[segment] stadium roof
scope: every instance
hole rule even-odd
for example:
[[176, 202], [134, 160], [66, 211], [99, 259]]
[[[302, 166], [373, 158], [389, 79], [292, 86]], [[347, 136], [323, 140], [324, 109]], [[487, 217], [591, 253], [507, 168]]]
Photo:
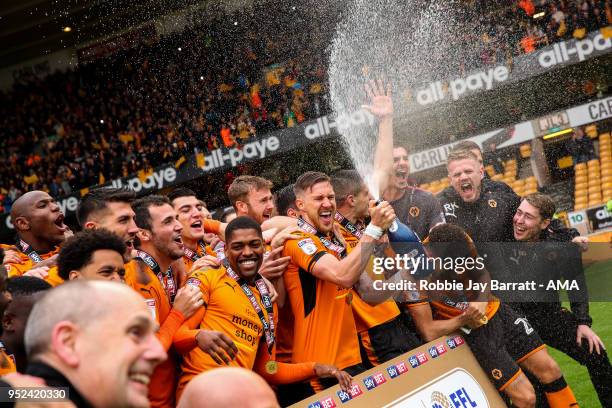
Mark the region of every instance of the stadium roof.
[[[0, 50], [0, 67], [10, 66], [23, 61], [43, 56], [49, 53], [90, 41], [129, 28], [170, 12], [203, 2], [200, 0], [44, 0], [0, 1], [0, 43], [4, 45]], [[64, 31], [65, 26], [72, 29], [68, 32]]]

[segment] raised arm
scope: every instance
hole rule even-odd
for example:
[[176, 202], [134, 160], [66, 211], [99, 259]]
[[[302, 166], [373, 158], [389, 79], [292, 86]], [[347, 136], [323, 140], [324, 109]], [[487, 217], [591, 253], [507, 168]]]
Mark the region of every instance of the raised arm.
[[370, 105], [361, 106], [377, 117], [379, 121], [378, 139], [375, 151], [374, 162], [374, 180], [379, 189], [378, 195], [381, 196], [386, 189], [393, 170], [393, 162], [391, 159], [393, 156], [393, 116], [394, 110], [390, 86], [388, 83], [386, 91], [382, 80], [371, 81], [365, 85], [366, 92], [370, 101]]

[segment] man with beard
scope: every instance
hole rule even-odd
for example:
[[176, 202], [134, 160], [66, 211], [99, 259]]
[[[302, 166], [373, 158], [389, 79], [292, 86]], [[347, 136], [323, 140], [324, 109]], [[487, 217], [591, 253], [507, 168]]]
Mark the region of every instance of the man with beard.
[[136, 194], [130, 189], [124, 187], [120, 188], [113, 188], [105, 187], [93, 190], [87, 193], [80, 201], [77, 210], [77, 218], [79, 223], [83, 229], [98, 229], [102, 228], [114, 233], [125, 242], [128, 259], [132, 257], [130, 253], [134, 248], [134, 242], [138, 228], [135, 222], [135, 214], [130, 204], [136, 199]]
[[125, 262], [126, 246], [123, 240], [111, 232], [104, 229], [93, 230], [87, 229], [76, 234], [64, 243], [58, 257], [58, 273], [65, 281], [78, 279], [93, 280], [106, 280], [123, 282], [125, 273]]
[[[370, 367], [378, 365], [398, 356], [420, 345], [420, 343], [413, 334], [409, 332], [400, 316], [400, 311], [393, 298], [374, 306], [363, 301], [357, 291], [353, 290], [352, 307], [363, 355], [367, 356], [367, 360], [362, 358], [364, 365]], [[369, 215], [368, 211], [370, 194], [367, 187], [356, 170], [342, 170], [332, 176], [331, 181], [336, 196], [337, 210], [334, 218], [338, 222], [340, 230], [349, 250], [357, 245], [363, 234], [365, 220]]]
[[446, 222], [440, 204], [430, 192], [408, 185], [407, 180], [409, 172], [409, 158], [407, 150], [404, 147], [398, 146], [392, 149], [393, 164], [393, 168], [387, 189], [383, 194], [384, 199], [388, 201], [394, 209], [399, 219], [408, 226], [422, 239], [426, 238], [431, 228], [438, 224]]
[[[200, 292], [189, 286], [178, 289], [178, 276], [171, 266], [172, 262], [181, 259], [184, 253], [181, 236], [182, 226], [178, 221], [176, 213], [166, 196], [151, 195], [134, 201], [132, 205], [135, 215], [136, 224], [140, 229], [138, 233], [139, 244], [136, 251], [136, 257], [126, 265], [126, 283], [143, 296], [154, 318], [160, 326], [157, 336], [166, 351], [170, 350], [174, 335], [186, 318], [190, 317], [203, 303]], [[176, 388], [176, 359], [171, 352], [168, 359], [157, 367], [151, 380], [149, 396], [153, 407], [174, 407], [174, 392]]]
[[219, 262], [214, 262], [217, 257], [217, 253], [209, 246], [204, 241], [206, 234], [214, 233], [223, 240], [226, 224], [205, 217], [205, 208], [192, 190], [185, 188], [177, 188], [167, 195], [174, 209], [178, 215], [178, 220], [182, 226], [182, 238], [185, 252], [183, 259], [187, 271], [193, 272], [203, 267], [213, 265], [218, 266]]
[[[382, 82], [371, 81], [364, 86], [371, 104], [362, 106], [377, 117], [379, 121], [378, 137], [374, 160], [374, 174], [373, 178], [380, 191], [371, 193], [381, 195], [393, 208], [398, 218], [415, 232], [421, 239], [425, 239], [430, 229], [437, 224], [445, 222], [439, 203], [432, 194], [426, 191], [409, 185], [408, 180], [410, 167], [407, 149], [401, 146], [394, 146], [393, 135], [393, 117], [394, 109], [390, 87], [385, 90]], [[393, 162], [389, 162], [389, 157], [393, 157]]]
[[47, 290], [52, 288], [50, 284], [36, 277], [24, 276], [14, 277], [9, 279], [7, 285], [7, 291], [10, 295], [11, 300], [2, 316], [2, 327], [1, 346], [11, 357], [15, 364], [16, 371], [24, 373], [28, 364], [24, 342], [24, 333], [27, 321], [34, 304], [44, 295]]
[[515, 210], [518, 206], [518, 196], [496, 191], [484, 191], [482, 184], [484, 169], [478, 160], [477, 156], [470, 151], [464, 150], [450, 152], [447, 161], [447, 168], [451, 186], [457, 195], [458, 199], [448, 197], [444, 195], [440, 196], [440, 201], [442, 205], [447, 222], [460, 225], [475, 242], [512, 241], [512, 220]]
[[[434, 227], [430, 233], [426, 247], [427, 255], [432, 259], [444, 260], [428, 278], [430, 283], [441, 284], [450, 284], [456, 289], [422, 292], [427, 298], [410, 308], [417, 327], [426, 341], [430, 341], [442, 335], [447, 335], [460, 328], [464, 330], [467, 343], [485, 372], [498, 390], [512, 400], [513, 407], [534, 407], [536, 400], [533, 386], [520, 368], [533, 374], [543, 384], [548, 402], [552, 408], [567, 408], [577, 406], [573, 393], [567, 384], [559, 367], [548, 353], [545, 345], [526, 319], [522, 318], [516, 312], [485, 289], [473, 289], [473, 283], [483, 284], [489, 281], [488, 271], [478, 261], [479, 255], [473, 242], [463, 229], [456, 225], [446, 224]], [[481, 310], [479, 303], [485, 306]]]
[[[562, 221], [555, 219], [551, 221], [546, 230], [546, 234], [552, 239], [559, 241], [571, 241], [585, 245], [588, 241], [588, 237], [581, 237], [576, 229], [572, 228], [566, 228]], [[512, 189], [509, 185], [503, 182], [490, 179], [486, 172], [482, 172], [481, 189], [483, 193], [491, 192], [508, 195], [513, 198], [513, 202], [517, 202], [521, 199]], [[462, 151], [469, 151], [475, 155], [480, 165], [483, 166], [483, 155], [481, 150], [476, 142], [465, 140], [453, 145], [451, 152]], [[456, 203], [460, 201], [460, 195], [454, 190], [453, 186], [449, 186], [438, 194], [438, 198], [441, 202], [450, 203]]]
[[13, 205], [11, 211], [11, 220], [17, 233], [17, 245], [19, 262], [10, 262], [5, 265], [8, 271], [8, 277], [27, 275], [35, 276], [44, 279], [53, 286], [60, 285], [63, 281], [57, 274], [56, 260], [60, 245], [65, 239], [65, 234], [69, 229], [64, 223], [64, 216], [55, 200], [48, 193], [41, 191], [31, 191], [18, 198]]
[[513, 223], [514, 238], [520, 243], [511, 247], [512, 251], [509, 255], [512, 277], [519, 281], [534, 280], [545, 288], [551, 280], [557, 281], [562, 279], [579, 283], [580, 289], [567, 291], [570, 302], [571, 311], [562, 307], [558, 292], [546, 290], [529, 293], [529, 301], [512, 304], [513, 309], [527, 318], [545, 343], [563, 352], [587, 368], [592, 382], [603, 407], [612, 406], [612, 368], [604, 345], [599, 337], [591, 328], [592, 320], [589, 314], [589, 306], [585, 279], [579, 250], [574, 244], [553, 242], [548, 239], [545, 232], [556, 209], [552, 198], [539, 192], [524, 197], [514, 216]]
[[[361, 362], [357, 332], [351, 306], [352, 294], [350, 289], [358, 280], [374, 250], [374, 245], [396, 217], [389, 203], [384, 202], [371, 209], [371, 222], [360, 241], [348, 255], [344, 256], [346, 250], [334, 232], [335, 194], [328, 175], [318, 172], [306, 172], [297, 179], [294, 188], [296, 195], [295, 203], [300, 212], [298, 239], [287, 240], [284, 245], [283, 255], [292, 258], [283, 277], [294, 319], [292, 362], [299, 363], [315, 361], [336, 366], [354, 375], [364, 370]], [[286, 402], [291, 400], [298, 401], [332, 385], [333, 381], [312, 380], [287, 386], [283, 391]]]
[[256, 176], [244, 175], [238, 177], [233, 181], [228, 190], [228, 194], [231, 204], [235, 208], [237, 216], [249, 216], [257, 221], [260, 225], [266, 220], [271, 218], [274, 210], [274, 203], [271, 191], [273, 184], [269, 180]]
[[[276, 305], [272, 303], [267, 287], [258, 271], [262, 264], [265, 247], [260, 226], [250, 217], [238, 217], [227, 226], [226, 259], [223, 266], [217, 269], [196, 272], [188, 279], [187, 284], [200, 289], [206, 306], [189, 320], [196, 320], [201, 329], [219, 333], [216, 342], [201, 342], [184, 356], [181, 366], [183, 372], [179, 384], [179, 394], [191, 379], [198, 374], [218, 367], [225, 364], [255, 370], [270, 382], [275, 384], [295, 382], [315, 377], [333, 377], [341, 382], [343, 389], [348, 389], [350, 384], [350, 376], [332, 366], [310, 362], [298, 364], [288, 364], [275, 361], [276, 328], [278, 311]], [[175, 339], [178, 347], [181, 348], [182, 339]]]
[[166, 359], [166, 354], [154, 334], [156, 324], [141, 297], [124, 285], [112, 282], [94, 281], [74, 281], [50, 290], [35, 304], [28, 319], [25, 331], [25, 346], [29, 361], [26, 374], [41, 378], [50, 387], [67, 387], [66, 396], [79, 408], [91, 407], [98, 408], [117, 407], [146, 408], [150, 406], [147, 396], [149, 382], [156, 366]]

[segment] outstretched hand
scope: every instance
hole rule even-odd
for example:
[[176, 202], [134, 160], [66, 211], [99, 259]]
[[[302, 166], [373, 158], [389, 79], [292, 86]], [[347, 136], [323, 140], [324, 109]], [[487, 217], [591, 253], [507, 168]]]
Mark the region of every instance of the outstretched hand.
[[386, 89], [385, 88], [382, 80], [375, 81], [371, 80], [363, 86], [370, 101], [370, 105], [362, 105], [362, 108], [368, 111], [380, 119], [392, 117], [394, 110], [392, 98], [391, 87], [388, 83]]

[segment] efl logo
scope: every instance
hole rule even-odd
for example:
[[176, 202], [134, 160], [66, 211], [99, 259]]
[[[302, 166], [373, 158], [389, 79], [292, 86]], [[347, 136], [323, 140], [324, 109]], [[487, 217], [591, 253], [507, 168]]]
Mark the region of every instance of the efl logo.
[[476, 408], [479, 406], [470, 396], [464, 387], [463, 387], [451, 393], [448, 396], [438, 391], [434, 391], [431, 395], [431, 408], [448, 408], [452, 407], [457, 408]]
[[330, 397], [323, 399], [323, 400], [312, 403], [307, 407], [309, 408], [334, 408], [336, 407], [336, 403], [334, 401], [332, 397]]

